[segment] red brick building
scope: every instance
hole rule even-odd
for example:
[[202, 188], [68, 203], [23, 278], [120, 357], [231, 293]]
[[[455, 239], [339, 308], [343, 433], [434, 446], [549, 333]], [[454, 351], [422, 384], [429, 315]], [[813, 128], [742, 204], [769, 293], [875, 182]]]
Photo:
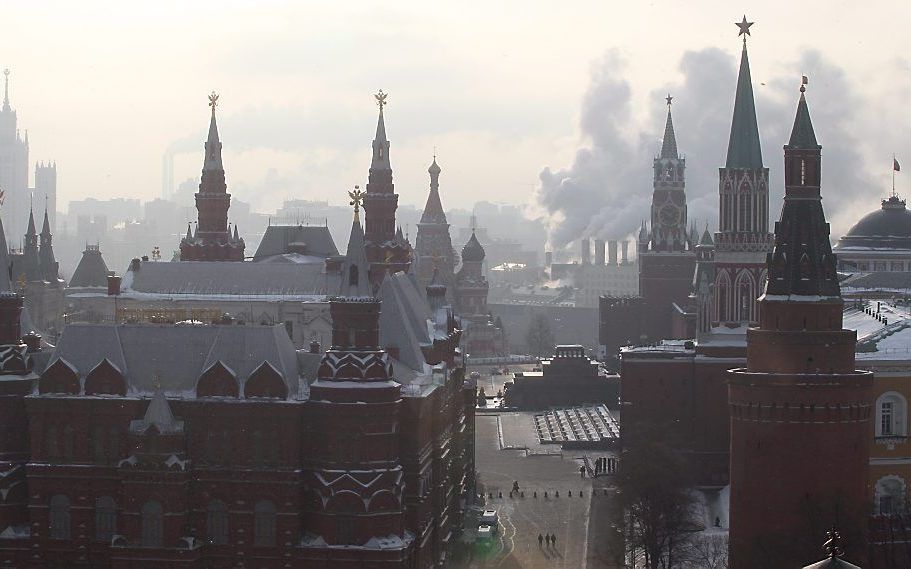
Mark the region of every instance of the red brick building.
[[[283, 327], [242, 325], [70, 324], [53, 352], [43, 352], [18, 341], [21, 297], [6, 292], [0, 296], [0, 504], [0, 566], [23, 567], [379, 567], [426, 568], [444, 562], [454, 550], [466, 502], [473, 496], [474, 387], [466, 379], [458, 348], [460, 332], [447, 306], [399, 305], [391, 315], [426, 320], [410, 345], [397, 345], [393, 355], [383, 349], [380, 321], [382, 302], [367, 295], [332, 299], [333, 344], [325, 354], [295, 351]], [[401, 274], [393, 293], [422, 298], [410, 276]], [[345, 267], [360, 282], [367, 274]], [[421, 354], [419, 364], [407, 358], [405, 352]], [[349, 291], [358, 291], [360, 283], [345, 281]]]
[[870, 503], [868, 473], [873, 373], [855, 369], [856, 331], [842, 329], [843, 303], [820, 194], [821, 154], [810, 119], [803, 86], [792, 133], [785, 150], [785, 197], [780, 220], [775, 225], [775, 249], [767, 256], [768, 282], [760, 301], [759, 326], [748, 330], [747, 366], [730, 372], [729, 396], [731, 420], [730, 566], [734, 569], [793, 566], [812, 561], [826, 529], [836, 525], [845, 538], [846, 558], [863, 563], [866, 557], [864, 534]]

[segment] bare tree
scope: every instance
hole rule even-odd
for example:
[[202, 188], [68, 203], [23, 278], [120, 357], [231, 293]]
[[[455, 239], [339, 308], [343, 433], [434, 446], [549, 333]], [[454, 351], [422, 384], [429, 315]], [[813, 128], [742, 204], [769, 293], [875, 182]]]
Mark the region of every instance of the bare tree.
[[683, 566], [690, 546], [689, 539], [695, 530], [692, 492], [693, 481], [692, 468], [680, 450], [682, 444], [674, 444], [671, 429], [663, 430], [637, 425], [637, 432], [625, 438], [618, 484], [620, 503], [624, 511], [627, 554], [634, 565], [654, 569], [669, 569]]
[[724, 533], [717, 533], [713, 534], [700, 534], [694, 535], [690, 541], [690, 547], [687, 555], [690, 566], [701, 569], [727, 569], [728, 565], [728, 536]]
[[550, 320], [542, 313], [534, 315], [531, 319], [525, 338], [527, 346], [532, 355], [541, 356], [552, 355], [555, 344], [554, 335]]

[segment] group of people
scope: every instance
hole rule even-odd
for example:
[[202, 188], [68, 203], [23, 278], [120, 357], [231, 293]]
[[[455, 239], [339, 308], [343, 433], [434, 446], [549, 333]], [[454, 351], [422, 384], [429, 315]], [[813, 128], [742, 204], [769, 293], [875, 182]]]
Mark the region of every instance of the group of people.
[[547, 548], [552, 546], [556, 548], [556, 543], [557, 537], [553, 534], [545, 534], [543, 535], [539, 533], [538, 537], [539, 547], [542, 547], [546, 541]]

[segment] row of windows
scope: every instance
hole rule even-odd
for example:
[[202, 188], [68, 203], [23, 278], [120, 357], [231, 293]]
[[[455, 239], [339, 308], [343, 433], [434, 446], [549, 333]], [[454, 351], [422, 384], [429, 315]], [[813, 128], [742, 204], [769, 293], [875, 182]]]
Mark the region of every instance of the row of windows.
[[841, 262], [841, 269], [849, 271], [859, 271], [863, 272], [867, 271], [886, 272], [886, 271], [897, 272], [911, 271], [911, 262], [906, 263], [902, 261], [846, 261]]
[[[140, 511], [141, 517], [141, 529], [140, 544], [144, 547], [161, 547], [163, 540], [163, 508], [161, 503], [155, 500], [144, 503]], [[254, 505], [254, 544], [258, 546], [274, 546], [276, 539], [276, 517], [277, 511], [274, 503], [267, 500], [261, 500]], [[63, 540], [71, 540], [71, 500], [65, 495], [55, 495], [50, 499], [49, 526], [48, 531], [50, 539]], [[117, 510], [115, 500], [107, 495], [97, 499], [95, 503], [95, 540], [109, 543], [117, 531]], [[208, 540], [214, 544], [227, 544], [229, 535], [228, 512], [226, 504], [220, 500], [212, 500], [207, 507], [206, 524]]]

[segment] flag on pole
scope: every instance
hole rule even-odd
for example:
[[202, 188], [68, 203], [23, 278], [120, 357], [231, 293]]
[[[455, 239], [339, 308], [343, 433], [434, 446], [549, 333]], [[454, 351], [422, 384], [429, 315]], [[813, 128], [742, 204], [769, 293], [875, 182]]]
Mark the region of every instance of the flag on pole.
[[893, 170], [896, 171], [896, 172], [901, 170], [899, 162], [898, 163], [897, 159], [893, 158]]

